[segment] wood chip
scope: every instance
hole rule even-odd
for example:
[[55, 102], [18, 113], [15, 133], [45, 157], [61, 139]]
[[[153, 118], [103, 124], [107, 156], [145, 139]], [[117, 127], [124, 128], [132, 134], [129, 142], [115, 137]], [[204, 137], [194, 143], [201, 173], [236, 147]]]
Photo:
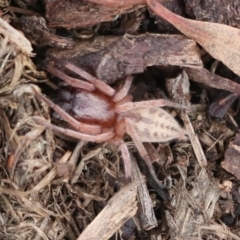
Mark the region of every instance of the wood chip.
[[129, 219], [134, 216], [137, 210], [137, 203], [136, 199], [137, 193], [137, 187], [141, 181], [131, 183], [123, 188], [110, 199], [105, 207], [97, 216], [87, 227], [78, 238], [77, 240], [103, 240], [108, 239]]

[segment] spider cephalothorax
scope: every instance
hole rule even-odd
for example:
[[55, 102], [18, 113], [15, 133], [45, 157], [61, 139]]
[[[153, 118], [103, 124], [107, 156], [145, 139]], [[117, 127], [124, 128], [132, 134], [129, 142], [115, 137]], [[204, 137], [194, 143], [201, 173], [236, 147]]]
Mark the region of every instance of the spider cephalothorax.
[[72, 87], [65, 88], [63, 93], [61, 90], [57, 100], [58, 104], [60, 103], [63, 110], [64, 110], [73, 117], [77, 120], [83, 123], [90, 124], [98, 125], [104, 128], [113, 128], [117, 121], [117, 115], [114, 110], [116, 104], [111, 97], [106, 95], [102, 93], [98, 90], [95, 90], [91, 92], [85, 90], [72, 88]]
[[97, 142], [108, 142], [118, 145], [122, 153], [122, 157], [124, 161], [125, 171], [125, 175], [128, 179], [131, 175], [131, 159], [126, 145], [123, 139], [125, 132], [131, 137], [143, 159], [145, 160], [152, 173], [152, 168], [150, 159], [142, 143], [143, 142], [165, 142], [176, 138], [181, 139], [186, 139], [186, 130], [182, 129], [172, 116], [158, 106], [166, 106], [164, 105], [180, 108], [187, 108], [183, 106], [163, 99], [138, 102], [132, 102], [128, 92], [132, 82], [132, 77], [127, 77], [124, 86], [117, 92], [102, 81], [96, 78], [74, 65], [68, 62], [60, 61], [61, 65], [66, 68], [83, 77], [88, 81], [83, 81], [69, 76], [48, 65], [47, 70], [54, 75], [62, 79], [72, 86], [62, 92], [62, 108], [52, 102], [36, 91], [35, 92], [38, 97], [52, 108], [60, 117], [71, 125], [74, 130], [58, 127], [39, 117], [32, 117], [36, 122], [51, 129], [82, 140]]

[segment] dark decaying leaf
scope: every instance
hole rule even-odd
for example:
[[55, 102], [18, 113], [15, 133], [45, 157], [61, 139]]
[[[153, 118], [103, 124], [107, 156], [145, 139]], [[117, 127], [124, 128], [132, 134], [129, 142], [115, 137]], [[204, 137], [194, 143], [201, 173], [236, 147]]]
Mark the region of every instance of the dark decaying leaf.
[[70, 50], [60, 50], [53, 49], [49, 51], [49, 55], [58, 59], [65, 59], [81, 67], [95, 75], [99, 78], [104, 80], [108, 83], [111, 83], [118, 79], [128, 75], [144, 72], [146, 67], [155, 65], [162, 66], [176, 66], [196, 68], [202, 68], [202, 63], [198, 49], [198, 48], [195, 42], [180, 35], [143, 34], [142, 35], [134, 36], [126, 35], [122, 37], [105, 37], [107, 36], [96, 37], [92, 40], [88, 40], [76, 42], [74, 48]]
[[234, 102], [238, 99], [240, 95], [236, 93], [224, 93], [225, 96], [217, 99], [209, 106], [208, 113], [210, 116], [218, 118], [223, 118], [233, 103]]
[[232, 143], [230, 143], [229, 147], [226, 152], [225, 154], [225, 158], [221, 165], [222, 165], [222, 168], [234, 175], [236, 178], [240, 180], [240, 170], [239, 172], [240, 164], [240, 134], [238, 133]]

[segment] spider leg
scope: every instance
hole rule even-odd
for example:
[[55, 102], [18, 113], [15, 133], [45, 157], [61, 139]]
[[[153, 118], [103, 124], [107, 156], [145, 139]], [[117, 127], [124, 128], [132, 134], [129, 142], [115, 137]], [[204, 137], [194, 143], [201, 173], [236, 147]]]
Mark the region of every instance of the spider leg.
[[113, 96], [115, 94], [115, 90], [108, 85], [104, 82], [93, 76], [85, 71], [79, 67], [67, 61], [63, 60], [55, 60], [58, 62], [66, 68], [79, 75], [91, 83], [97, 88], [104, 93], [109, 96]]
[[[151, 175], [154, 180], [160, 188], [161, 190], [165, 187], [164, 186], [158, 179], [156, 175], [152, 165], [151, 160], [144, 146], [138, 136], [136, 131], [135, 130], [132, 122], [130, 118], [124, 117], [126, 129], [127, 134], [131, 137], [141, 156], [145, 161]], [[162, 194], [162, 197], [164, 197], [164, 194]]]
[[49, 65], [46, 68], [47, 71], [49, 72], [53, 75], [65, 81], [66, 82], [70, 85], [74, 87], [84, 89], [88, 91], [92, 91], [95, 90], [95, 86], [92, 84], [85, 81], [83, 81], [79, 79], [73, 78], [67, 75], [60, 71]]
[[133, 79], [133, 77], [132, 76], [128, 76], [126, 79], [124, 86], [123, 86], [119, 92], [117, 92], [113, 98], [113, 101], [116, 102], [117, 102], [123, 99], [127, 95], [132, 83]]
[[118, 105], [116, 107], [115, 111], [118, 113], [126, 112], [127, 111], [138, 108], [156, 107], [160, 107], [167, 106], [182, 109], [190, 110], [190, 107], [185, 105], [183, 105], [173, 102], [170, 101], [165, 99], [159, 99], [155, 100], [152, 100], [136, 102], [129, 102]]
[[62, 119], [69, 123], [71, 126], [77, 130], [82, 132], [86, 132], [92, 134], [97, 134], [101, 132], [101, 127], [97, 125], [93, 125], [85, 124], [80, 122], [75, 119], [61, 108], [57, 105], [52, 102], [52, 101], [45, 97], [41, 94], [35, 89], [33, 87], [34, 94], [35, 92], [36, 97], [45, 103], [50, 107], [57, 113], [62, 117]]
[[132, 168], [130, 155], [126, 144], [123, 140], [119, 146], [120, 149], [122, 154], [122, 158], [124, 162], [125, 177], [128, 178], [132, 177], [131, 176], [131, 170]]
[[102, 142], [106, 141], [112, 138], [115, 134], [113, 130], [112, 130], [108, 132], [95, 135], [91, 135], [83, 133], [78, 132], [73, 130], [59, 127], [52, 124], [46, 120], [40, 117], [34, 116], [36, 117], [31, 117], [32, 120], [36, 122], [36, 123], [46, 127], [47, 128], [58, 132], [74, 138], [86, 141], [97, 142], [99, 143]]

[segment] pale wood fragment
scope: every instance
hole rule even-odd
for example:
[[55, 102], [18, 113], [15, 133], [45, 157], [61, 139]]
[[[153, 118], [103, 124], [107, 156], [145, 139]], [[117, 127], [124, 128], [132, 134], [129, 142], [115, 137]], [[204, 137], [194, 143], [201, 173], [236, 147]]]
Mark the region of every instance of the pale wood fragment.
[[137, 194], [137, 188], [141, 180], [132, 183], [128, 185], [123, 188], [110, 199], [105, 207], [97, 216], [86, 228], [78, 238], [77, 240], [106, 240], [110, 238], [127, 220], [134, 216], [137, 210], [137, 202], [136, 198]]

